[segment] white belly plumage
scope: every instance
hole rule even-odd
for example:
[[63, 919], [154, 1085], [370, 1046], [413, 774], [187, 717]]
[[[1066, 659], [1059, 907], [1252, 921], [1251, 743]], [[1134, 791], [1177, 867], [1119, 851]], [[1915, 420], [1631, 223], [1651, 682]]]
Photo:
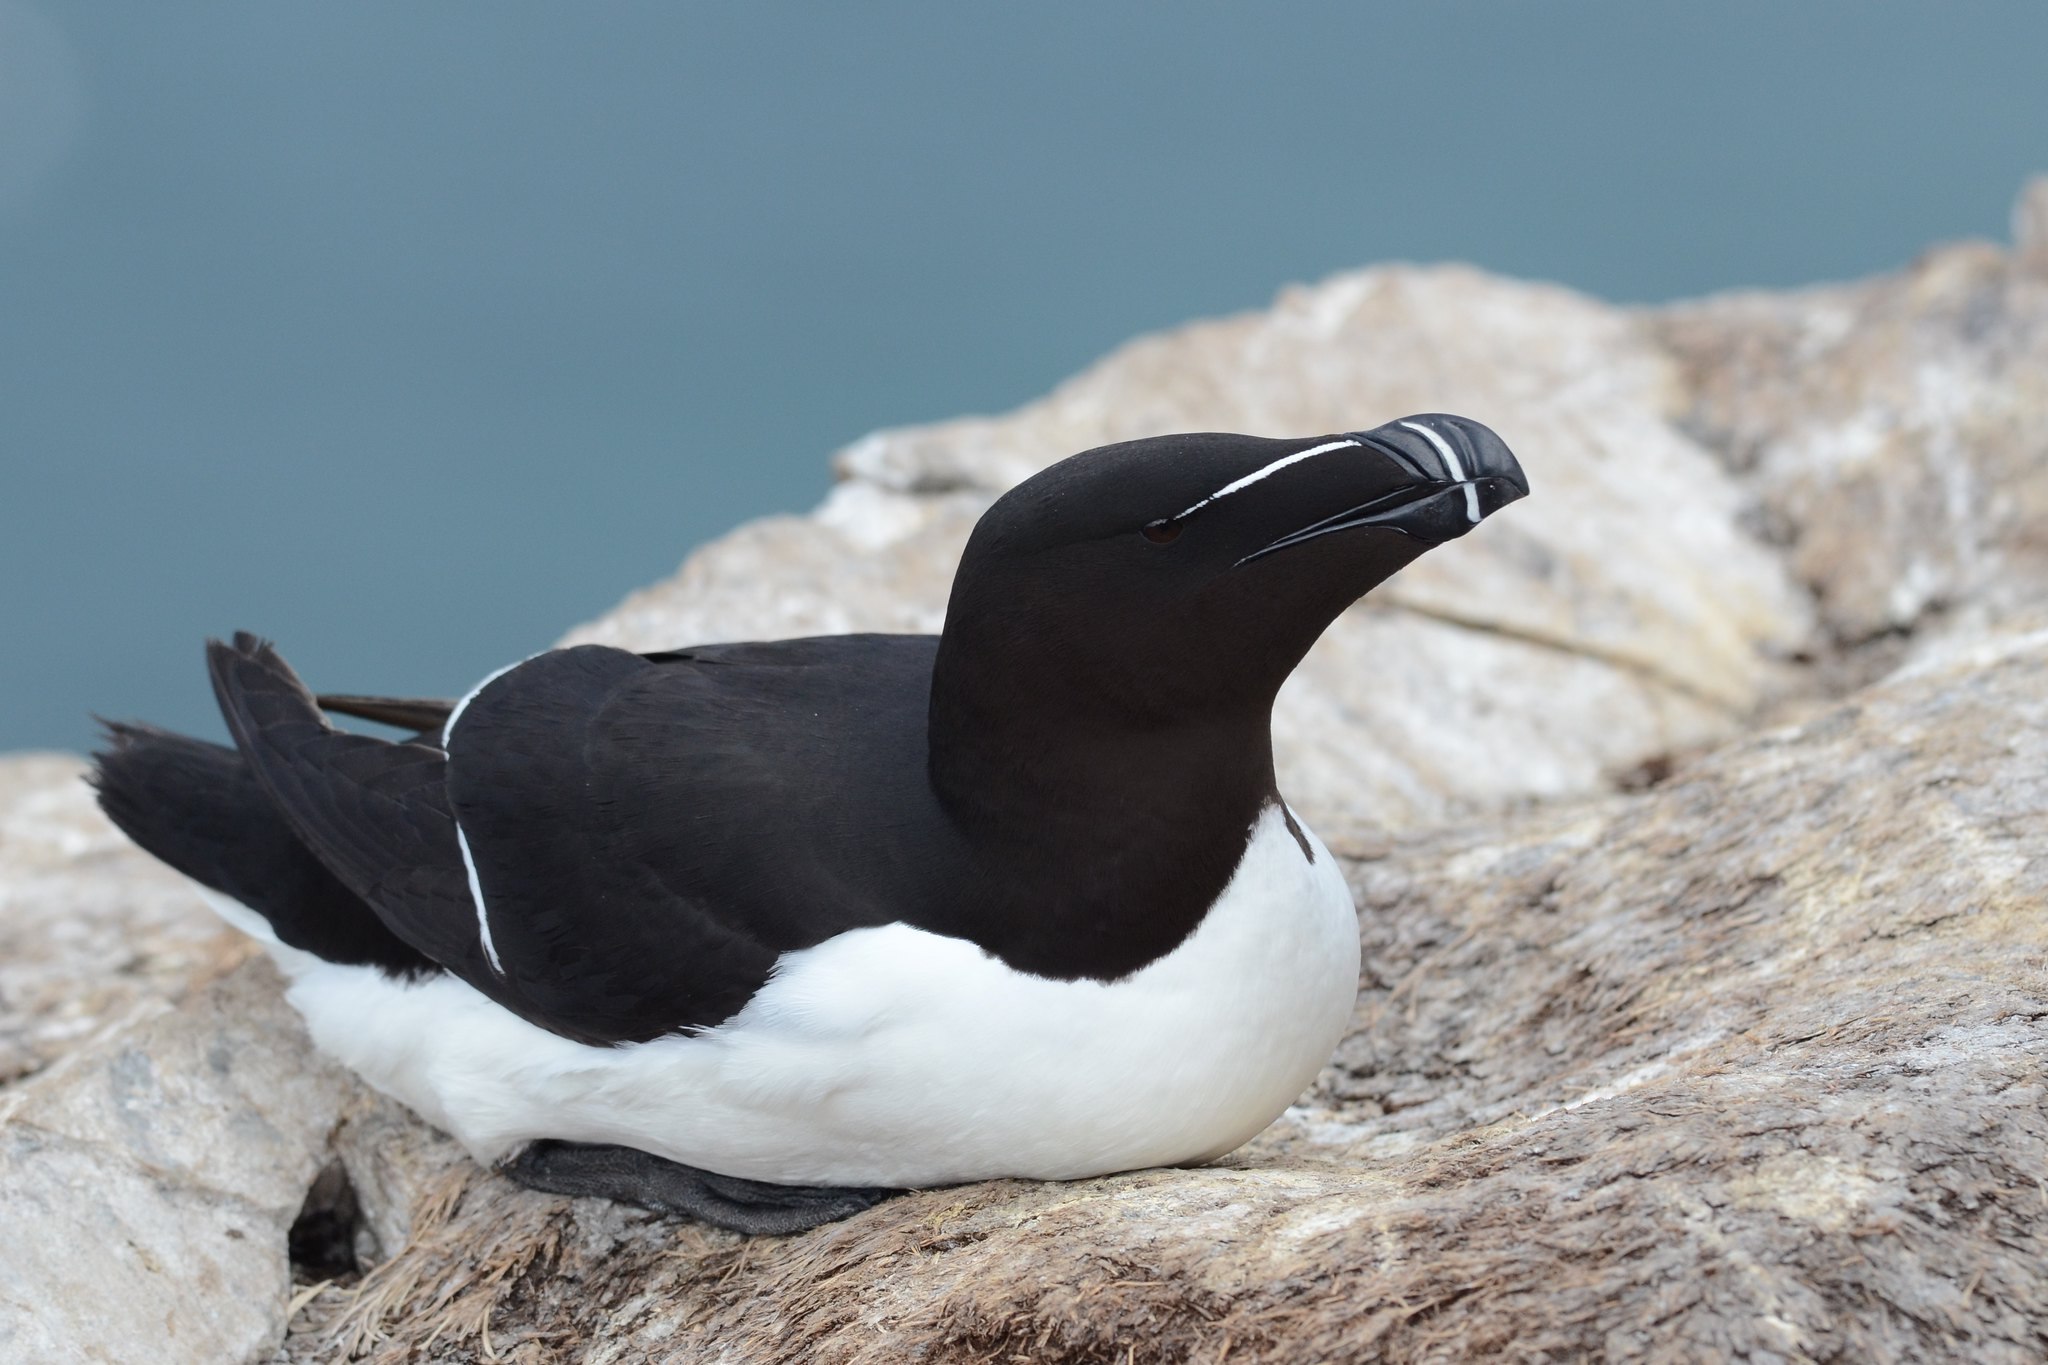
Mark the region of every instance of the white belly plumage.
[[726, 1175], [790, 1183], [919, 1187], [998, 1177], [1060, 1179], [1213, 1159], [1241, 1145], [1279, 1115], [1309, 1084], [1340, 1038], [1355, 999], [1359, 949], [1352, 899], [1333, 858], [1310, 833], [1311, 863], [1274, 807], [1264, 814], [1228, 887], [1192, 935], [1167, 956], [1114, 983], [1056, 981], [1015, 972], [970, 943], [898, 925], [856, 930], [782, 958], [771, 981], [732, 1019], [704, 1033], [607, 1048], [577, 1044], [514, 1017], [453, 976], [412, 984], [274, 948], [294, 981], [289, 995], [322, 1048], [462, 1141], [479, 1160], [491, 1162], [536, 1137], [625, 1145]]

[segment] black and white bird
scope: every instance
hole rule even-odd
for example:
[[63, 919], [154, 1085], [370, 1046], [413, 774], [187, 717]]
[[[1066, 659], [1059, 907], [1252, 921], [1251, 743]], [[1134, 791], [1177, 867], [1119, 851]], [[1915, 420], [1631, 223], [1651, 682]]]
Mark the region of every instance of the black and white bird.
[[[233, 750], [137, 725], [113, 725], [95, 775], [103, 808], [142, 847], [203, 885], [224, 917], [269, 946], [318, 1045], [515, 1177], [540, 1188], [623, 1199], [750, 1231], [789, 1231], [848, 1214], [895, 1190], [1001, 1177], [1060, 1179], [1214, 1159], [1245, 1143], [1298, 1097], [1333, 1051], [1355, 1000], [1359, 948], [1352, 899], [1336, 862], [1276, 791], [1269, 718], [1278, 689], [1318, 636], [1349, 604], [1421, 554], [1528, 492], [1524, 474], [1502, 440], [1475, 421], [1428, 413], [1353, 434], [1286, 440], [1195, 433], [1110, 445], [1059, 462], [998, 499], [971, 534], [939, 636], [869, 634], [689, 647], [647, 656], [595, 645], [552, 650], [493, 674], [456, 703], [313, 695], [269, 645], [244, 634], [207, 650]], [[331, 712], [418, 730], [399, 743], [335, 729]]]

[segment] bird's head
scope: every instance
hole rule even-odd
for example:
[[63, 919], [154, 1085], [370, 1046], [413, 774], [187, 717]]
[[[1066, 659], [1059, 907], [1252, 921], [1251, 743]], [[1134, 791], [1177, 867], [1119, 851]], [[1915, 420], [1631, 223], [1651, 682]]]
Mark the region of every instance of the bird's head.
[[1424, 413], [1358, 432], [1291, 440], [1220, 434], [1171, 435], [1101, 447], [1057, 463], [1003, 495], [977, 523], [954, 582], [934, 688], [965, 690], [982, 704], [1008, 688], [1028, 689], [1046, 705], [1149, 728], [1264, 707], [1318, 636], [1346, 607], [1433, 546], [1463, 535], [1492, 513], [1527, 494], [1528, 483], [1512, 452], [1489, 428], [1461, 417]]

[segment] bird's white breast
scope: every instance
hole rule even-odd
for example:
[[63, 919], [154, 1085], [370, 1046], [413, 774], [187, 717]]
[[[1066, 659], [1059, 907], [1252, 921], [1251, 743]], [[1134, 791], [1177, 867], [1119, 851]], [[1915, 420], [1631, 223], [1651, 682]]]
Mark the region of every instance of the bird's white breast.
[[516, 1018], [452, 976], [409, 985], [363, 967], [305, 964], [290, 993], [321, 1046], [492, 1161], [534, 1137], [623, 1144], [727, 1175], [793, 1183], [924, 1186], [1004, 1176], [1059, 1179], [1215, 1158], [1247, 1141], [1298, 1097], [1327, 1059], [1349, 1018], [1357, 986], [1358, 942], [1352, 899], [1333, 858], [1310, 833], [1311, 863], [1274, 806], [1261, 817], [1231, 882], [1194, 932], [1169, 955], [1114, 983], [1052, 980], [1018, 973], [968, 942], [898, 925], [855, 930], [782, 958], [771, 981], [731, 1020], [705, 1033], [608, 1048], [577, 1044]]

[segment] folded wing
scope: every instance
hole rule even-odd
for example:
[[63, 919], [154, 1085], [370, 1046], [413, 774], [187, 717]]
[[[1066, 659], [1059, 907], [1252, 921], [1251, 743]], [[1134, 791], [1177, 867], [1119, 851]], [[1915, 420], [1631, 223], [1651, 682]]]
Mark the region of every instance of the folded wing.
[[402, 939], [531, 1022], [585, 1042], [616, 1044], [714, 1025], [738, 1012], [768, 978], [779, 956], [860, 924], [886, 922], [904, 896], [889, 857], [846, 856], [874, 846], [877, 812], [912, 812], [924, 790], [922, 736], [932, 645], [929, 637], [877, 636], [708, 647], [645, 657], [594, 645], [550, 652], [501, 675], [471, 699], [441, 743], [394, 743], [333, 730], [320, 705], [438, 731], [447, 715], [421, 702], [393, 712], [368, 698], [316, 699], [267, 644], [244, 636], [209, 648], [215, 687], [238, 747], [295, 834]]

